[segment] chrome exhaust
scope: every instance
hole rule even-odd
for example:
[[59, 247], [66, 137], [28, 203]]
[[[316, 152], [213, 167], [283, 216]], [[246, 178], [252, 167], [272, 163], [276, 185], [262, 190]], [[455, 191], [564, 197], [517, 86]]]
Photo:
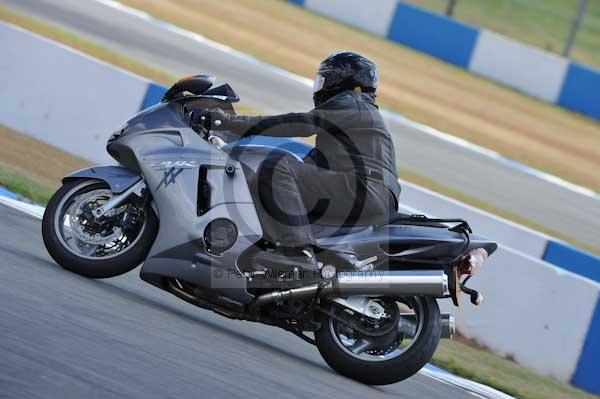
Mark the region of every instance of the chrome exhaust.
[[442, 316], [442, 331], [441, 338], [444, 339], [453, 339], [455, 334], [455, 320], [453, 316], [447, 313], [442, 313], [441, 318]]
[[[421, 270], [391, 271], [373, 270], [371, 271], [356, 271], [340, 272], [321, 289], [321, 296], [339, 296], [364, 295], [409, 296], [413, 295], [424, 296], [442, 297], [448, 294], [448, 277], [442, 270]], [[275, 291], [256, 297], [250, 305], [250, 310], [255, 310], [266, 304], [291, 299], [302, 299], [314, 296], [320, 286], [315, 284], [284, 291]]]
[[[399, 324], [399, 331], [409, 337], [414, 337], [417, 331], [417, 319], [415, 313], [402, 313]], [[441, 313], [441, 339], [453, 339], [456, 331], [455, 326], [455, 319], [451, 314], [447, 313]]]

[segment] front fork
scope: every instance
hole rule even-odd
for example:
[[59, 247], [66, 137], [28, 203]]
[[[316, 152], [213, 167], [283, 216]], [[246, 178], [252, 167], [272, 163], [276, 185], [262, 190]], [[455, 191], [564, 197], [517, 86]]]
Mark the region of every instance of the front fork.
[[122, 193], [113, 196], [103, 205], [93, 210], [92, 212], [95, 218], [99, 218], [107, 214], [111, 210], [119, 205], [125, 201], [130, 195], [134, 194], [141, 198], [143, 197], [143, 193], [147, 186], [144, 180], [142, 179], [130, 187]]

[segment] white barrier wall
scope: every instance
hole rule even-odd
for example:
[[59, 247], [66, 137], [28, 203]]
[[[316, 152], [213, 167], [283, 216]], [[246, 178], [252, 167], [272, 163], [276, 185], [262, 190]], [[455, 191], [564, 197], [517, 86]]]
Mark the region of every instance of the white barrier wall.
[[397, 4], [397, 0], [381, 0], [371, 3], [366, 8], [364, 0], [332, 0], [328, 1], [314, 0], [306, 0], [305, 7], [311, 10], [337, 20], [341, 20], [359, 28], [380, 36], [386, 36]]
[[2, 51], [0, 58], [0, 71], [2, 82], [0, 86], [0, 123], [81, 157], [100, 163], [114, 163], [104, 149], [108, 136], [134, 113], [138, 112], [148, 87], [148, 81], [129, 73], [16, 27], [0, 22], [0, 47]]
[[538, 259], [542, 259], [544, 254], [549, 237], [539, 232], [460, 202], [409, 182], [400, 180], [402, 188], [401, 201], [402, 205], [419, 210], [430, 216], [445, 218], [454, 218], [458, 217], [467, 220], [476, 233], [492, 238], [507, 247], [511, 248]]
[[484, 301], [480, 307], [473, 307], [465, 296], [463, 306], [459, 310], [445, 302], [443, 308], [455, 315], [458, 330], [467, 337], [473, 339], [499, 355], [511, 357], [520, 364], [564, 382], [569, 382], [577, 368], [600, 292], [599, 284], [536, 259], [502, 246], [470, 281], [469, 285], [484, 293]]
[[491, 79], [513, 87], [551, 103], [557, 102], [569, 64], [568, 60], [557, 55], [507, 37], [485, 30], [481, 30], [473, 51], [468, 69]]
[[450, 218], [459, 217], [467, 220], [476, 233], [492, 238], [501, 244], [498, 250], [471, 280], [469, 285], [483, 293], [485, 302], [479, 307], [473, 307], [465, 296], [462, 308], [458, 309], [448, 302], [441, 302], [444, 310], [455, 315], [458, 329], [464, 335], [491, 349], [495, 353], [515, 359], [518, 363], [565, 382], [570, 382], [576, 370], [596, 368], [587, 361], [583, 365], [580, 359], [587, 341], [596, 339], [591, 327], [591, 321], [597, 312], [599, 302], [600, 284], [543, 261], [548, 243], [551, 237], [405, 181], [401, 181], [402, 187], [401, 206], [408, 212], [421, 212], [434, 217]]
[[[459, 311], [449, 306], [449, 301], [442, 301], [456, 314], [459, 331], [502, 355], [510, 355], [524, 365], [564, 381], [570, 381], [576, 368], [582, 380], [591, 381], [597, 365], [595, 356], [583, 356], [582, 349], [595, 339], [588, 332], [600, 291], [599, 284], [540, 261], [548, 238], [531, 230], [486, 213], [407, 182], [402, 182], [404, 190], [401, 201], [414, 212], [423, 212], [442, 217], [459, 217], [467, 219], [477, 233], [492, 237], [503, 245], [472, 281], [473, 288], [481, 289], [486, 298], [481, 308], [474, 308], [467, 302]], [[99, 163], [113, 161], [105, 154], [104, 147], [108, 135], [145, 104], [155, 85], [143, 79], [15, 27], [0, 23], [0, 46], [4, 49], [0, 64], [0, 123], [33, 136], [75, 154]]]

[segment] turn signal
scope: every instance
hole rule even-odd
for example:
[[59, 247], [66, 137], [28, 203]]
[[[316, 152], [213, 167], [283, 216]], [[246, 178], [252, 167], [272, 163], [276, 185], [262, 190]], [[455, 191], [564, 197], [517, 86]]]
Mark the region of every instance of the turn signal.
[[482, 248], [478, 248], [470, 252], [463, 257], [462, 263], [460, 267], [460, 271], [462, 275], [469, 275], [473, 274], [476, 270], [480, 268], [487, 259], [488, 258], [488, 254], [486, 250]]

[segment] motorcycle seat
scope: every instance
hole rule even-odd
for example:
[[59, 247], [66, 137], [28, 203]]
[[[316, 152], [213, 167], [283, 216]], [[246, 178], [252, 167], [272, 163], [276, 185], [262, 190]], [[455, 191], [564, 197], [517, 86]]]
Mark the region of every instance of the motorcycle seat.
[[409, 225], [444, 228], [448, 227], [442, 223], [429, 221], [427, 219], [421, 220], [405, 220], [410, 218], [410, 215], [397, 212], [376, 218], [371, 220], [369, 224], [357, 225], [344, 225], [340, 226], [315, 223], [311, 224], [311, 229], [316, 239], [322, 238], [340, 236], [352, 234], [371, 228], [377, 229], [377, 228], [388, 225]]
[[324, 238], [342, 236], [353, 234], [367, 229], [371, 227], [370, 225], [364, 226], [336, 226], [316, 224], [311, 224], [311, 229], [315, 238], [319, 239]]

